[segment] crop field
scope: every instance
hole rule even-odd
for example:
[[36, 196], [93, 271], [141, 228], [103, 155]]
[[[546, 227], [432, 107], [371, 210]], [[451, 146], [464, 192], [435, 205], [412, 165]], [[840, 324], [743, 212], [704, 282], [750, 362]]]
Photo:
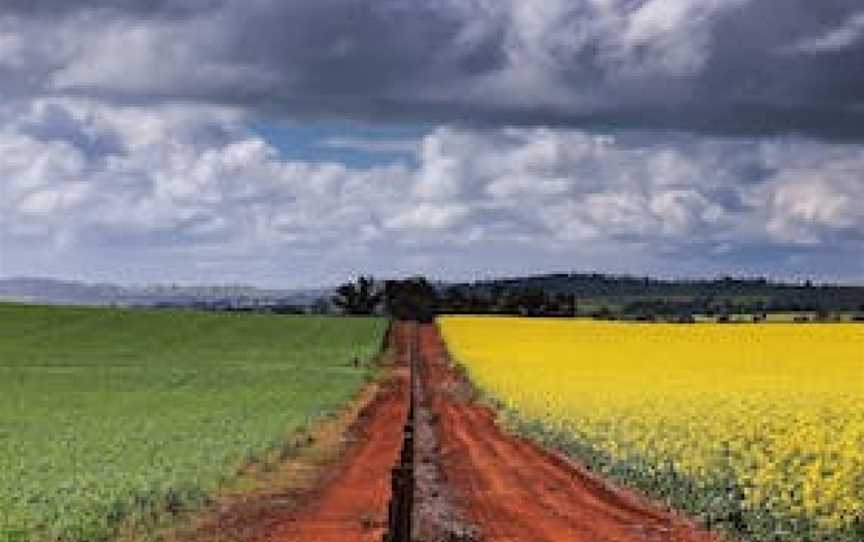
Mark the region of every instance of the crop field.
[[354, 356], [367, 361], [378, 352], [386, 322], [381, 319], [308, 317], [0, 305], [0, 542], [53, 540], [96, 542], [109, 539], [119, 524], [149, 524], [156, 516], [199, 504], [242, 467], [286, 446], [292, 433], [348, 401], [372, 370], [351, 364]]
[[447, 317], [438, 321], [454, 359], [464, 364], [473, 381], [506, 412], [513, 427], [561, 448], [605, 476], [640, 489], [717, 527], [754, 541], [859, 541], [864, 539], [864, 326], [852, 324], [706, 324], [684, 325], [481, 317]]

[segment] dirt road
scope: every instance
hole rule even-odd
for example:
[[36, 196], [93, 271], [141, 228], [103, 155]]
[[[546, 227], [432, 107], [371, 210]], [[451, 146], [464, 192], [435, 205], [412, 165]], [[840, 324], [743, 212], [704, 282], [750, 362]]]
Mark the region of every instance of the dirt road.
[[450, 366], [445, 348], [435, 325], [423, 325], [420, 331], [421, 378], [432, 408], [438, 417], [438, 438], [440, 445], [440, 468], [469, 520], [479, 527], [482, 540], [488, 542], [709, 542], [712, 537], [679, 518], [630, 493], [614, 489], [569, 461], [545, 451], [533, 443], [504, 433], [495, 425], [494, 413], [471, 401], [467, 385]]
[[[346, 451], [318, 488], [302, 497], [301, 504], [279, 515], [254, 519], [259, 534], [246, 542], [380, 542], [385, 534], [391, 483], [391, 470], [399, 456], [412, 386], [413, 390], [415, 450], [414, 539], [433, 542], [717, 542], [715, 538], [693, 524], [632, 493], [612, 487], [572, 461], [498, 429], [493, 412], [474, 401], [474, 389], [452, 366], [436, 325], [395, 324], [390, 347], [396, 349], [400, 367], [354, 424]], [[409, 368], [412, 364], [416, 372], [412, 383]]]
[[408, 368], [406, 364], [409, 336], [403, 326], [395, 325], [391, 338], [397, 351], [401, 366], [392, 380], [385, 384], [374, 401], [361, 415], [351, 436], [353, 442], [317, 491], [305, 497], [306, 504], [293, 511], [288, 516], [269, 520], [273, 526], [255, 542], [380, 542], [385, 532], [390, 491], [390, 476], [403, 442], [403, 425], [407, 416], [408, 394]]

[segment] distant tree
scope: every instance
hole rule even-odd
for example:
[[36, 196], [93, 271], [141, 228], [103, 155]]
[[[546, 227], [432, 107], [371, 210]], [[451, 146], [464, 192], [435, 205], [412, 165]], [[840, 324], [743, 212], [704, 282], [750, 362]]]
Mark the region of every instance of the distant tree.
[[489, 297], [485, 297], [481, 295], [476, 291], [472, 291], [469, 296], [467, 302], [467, 308], [468, 312], [485, 314], [486, 313], [495, 312], [496, 307]]
[[676, 318], [677, 323], [684, 324], [689, 324], [696, 323], [695, 317], [690, 313], [681, 313]]
[[491, 313], [496, 314], [507, 313], [506, 307], [509, 291], [501, 285], [496, 283], [491, 286], [484, 289], [475, 289], [475, 294], [472, 298], [472, 306], [474, 311], [485, 313]]
[[554, 299], [555, 309], [555, 313], [562, 316], [574, 316], [578, 313], [578, 308], [575, 294], [562, 292], [555, 294]]
[[321, 297], [316, 299], [310, 307], [310, 312], [313, 314], [318, 314], [323, 315], [329, 313], [331, 304], [325, 297]]
[[444, 293], [440, 308], [443, 311], [455, 313], [461, 313], [469, 311], [469, 299], [463, 287], [456, 285], [454, 285], [447, 288]]
[[548, 302], [547, 296], [545, 292], [542, 288], [532, 287], [521, 291], [518, 299], [520, 315], [529, 316], [541, 316], [545, 315]]
[[521, 300], [521, 291], [514, 289], [508, 289], [500, 292], [499, 296], [496, 301], [497, 312], [504, 314], [515, 315], [520, 314]]
[[815, 319], [819, 321], [827, 321], [831, 319], [831, 312], [823, 307], [818, 307], [815, 315]]
[[608, 306], [605, 305], [601, 307], [596, 311], [591, 315], [596, 319], [611, 319], [614, 315], [612, 311]]
[[373, 277], [360, 276], [355, 282], [347, 282], [339, 287], [331, 299], [332, 304], [340, 309], [342, 313], [349, 315], [368, 315], [373, 314], [382, 302], [384, 293]]
[[391, 280], [386, 282], [385, 293], [387, 312], [395, 319], [428, 322], [433, 321], [438, 308], [438, 295], [436, 289], [423, 277], [415, 277], [403, 280]]

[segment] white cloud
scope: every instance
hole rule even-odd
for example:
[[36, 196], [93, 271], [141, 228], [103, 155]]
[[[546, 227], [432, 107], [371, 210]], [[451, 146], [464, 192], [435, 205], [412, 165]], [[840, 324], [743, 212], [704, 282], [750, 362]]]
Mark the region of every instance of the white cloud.
[[844, 233], [860, 241], [864, 236], [864, 187], [861, 173], [864, 169], [864, 149], [855, 147], [842, 151], [828, 152], [818, 157], [813, 155], [819, 150], [794, 146], [795, 150], [803, 155], [804, 159], [793, 160], [769, 182], [753, 191], [760, 200], [764, 202], [767, 213], [767, 231], [775, 240], [805, 244], [814, 244], [837, 241], [836, 236]]
[[469, 216], [469, 211], [466, 206], [455, 203], [445, 205], [422, 202], [413, 207], [403, 210], [398, 214], [384, 221], [386, 227], [396, 231], [410, 233], [411, 230], [418, 230], [424, 232], [434, 232], [441, 230], [453, 229]]
[[851, 16], [841, 25], [823, 34], [804, 38], [793, 45], [783, 50], [789, 53], [798, 53], [813, 54], [837, 52], [849, 49], [864, 38], [864, 12], [860, 12]]
[[21, 68], [24, 62], [23, 57], [23, 53], [25, 46], [21, 35], [4, 31], [0, 28], [0, 64], [10, 68]]
[[413, 165], [400, 164], [358, 168], [336, 163], [316, 163], [285, 159], [274, 146], [244, 128], [244, 116], [235, 110], [186, 106], [114, 107], [87, 100], [42, 99], [0, 111], [0, 240], [5, 261], [25, 262], [35, 254], [53, 254], [56, 270], [78, 257], [115, 266], [118, 253], [164, 262], [163, 273], [221, 261], [227, 273], [253, 258], [255, 268], [302, 265], [309, 284], [328, 267], [372, 259], [405, 268], [421, 254], [458, 255], [460, 270], [486, 268], [488, 250], [506, 251], [508, 269], [533, 261], [568, 262], [576, 253], [587, 262], [650, 262], [664, 254], [676, 253], [675, 261], [656, 265], [734, 264], [737, 253], [759, 247], [766, 267], [783, 267], [783, 253], [795, 247], [831, 246], [838, 254], [863, 249], [864, 146], [829, 144], [805, 139], [745, 140], [702, 138], [670, 133], [617, 132], [610, 135], [544, 128], [469, 129], [441, 126], [410, 145], [418, 150]]
[[[642, 4], [625, 19], [623, 32], [611, 34], [620, 37], [614, 55], [615, 59], [621, 62], [627, 71], [654, 71], [671, 76], [685, 76], [697, 73], [704, 68], [710, 53], [711, 39], [711, 28], [719, 16], [735, 9], [746, 2], [739, 0], [651, 0]], [[618, 4], [622, 9], [626, 4], [622, 2]]]

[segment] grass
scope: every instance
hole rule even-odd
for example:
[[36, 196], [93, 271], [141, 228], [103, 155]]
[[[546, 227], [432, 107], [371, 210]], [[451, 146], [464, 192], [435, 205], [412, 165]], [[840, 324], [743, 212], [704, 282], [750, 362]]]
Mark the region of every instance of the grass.
[[247, 464], [259, 460], [288, 443], [293, 433], [346, 403], [370, 374], [369, 366], [353, 367], [352, 358], [369, 359], [377, 353], [386, 323], [382, 320], [82, 308], [0, 305], [0, 542], [52, 540], [95, 542], [109, 540], [120, 525], [148, 525], [202, 503]]
[[388, 369], [395, 360], [391, 349], [381, 357], [381, 378], [369, 383], [347, 404], [333, 415], [294, 435], [292, 445], [278, 451], [270, 461], [250, 465], [234, 480], [219, 490], [206, 507], [183, 516], [179, 521], [170, 518], [166, 525], [121, 532], [114, 542], [247, 542], [267, 533], [273, 527], [261, 517], [281, 517], [289, 510], [301, 505], [335, 467], [341, 456], [350, 445], [352, 428], [367, 407], [373, 403], [390, 373]]

